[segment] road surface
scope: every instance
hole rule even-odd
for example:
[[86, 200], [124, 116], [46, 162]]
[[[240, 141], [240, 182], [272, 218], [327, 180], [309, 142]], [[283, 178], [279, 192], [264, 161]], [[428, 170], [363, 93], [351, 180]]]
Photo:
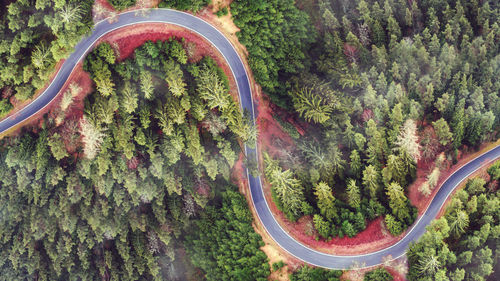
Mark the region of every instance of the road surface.
[[[166, 9], [154, 9], [143, 13], [127, 12], [119, 15], [113, 22], [103, 21], [97, 23], [90, 36], [83, 39], [76, 45], [74, 51], [64, 63], [48, 88], [32, 102], [12, 117], [7, 118], [0, 122], [0, 133], [4, 132], [40, 111], [53, 100], [68, 78], [75, 67], [93, 47], [99, 38], [116, 29], [135, 24], [156, 22], [174, 24], [191, 30], [205, 38], [215, 46], [225, 58], [237, 83], [241, 108], [249, 111], [255, 121], [255, 112], [250, 84], [244, 65], [238, 54], [226, 37], [210, 24], [201, 19], [187, 13]], [[292, 255], [310, 264], [331, 269], [347, 269], [355, 264], [369, 267], [382, 263], [384, 258], [389, 255], [395, 258], [404, 254], [410, 242], [415, 241], [425, 232], [425, 227], [435, 218], [446, 199], [457, 186], [472, 173], [489, 161], [498, 158], [500, 154], [500, 145], [468, 163], [448, 178], [434, 198], [426, 212], [418, 220], [404, 238], [395, 244], [382, 250], [368, 254], [352, 256], [339, 256], [322, 253], [309, 248], [295, 240], [283, 230], [273, 216], [264, 196], [260, 177], [254, 177], [247, 173], [253, 203], [259, 218], [269, 234], [281, 247]], [[245, 147], [247, 155], [256, 157], [256, 150]]]

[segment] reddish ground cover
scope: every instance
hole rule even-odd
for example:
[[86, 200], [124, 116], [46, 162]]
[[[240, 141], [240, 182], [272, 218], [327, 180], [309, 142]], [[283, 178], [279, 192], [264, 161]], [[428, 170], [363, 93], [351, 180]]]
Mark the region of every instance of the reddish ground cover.
[[[487, 174], [487, 169], [497, 161], [492, 160], [488, 160], [484, 167], [481, 168], [469, 176], [468, 178], [480, 177], [484, 179], [487, 183], [490, 179], [490, 177], [488, 173]], [[464, 180], [447, 199], [444, 205], [445, 207], [441, 208], [441, 209], [437, 216], [439, 218], [443, 215], [445, 214], [446, 207], [447, 205], [450, 201], [455, 193], [460, 190], [464, 188], [468, 180]], [[469, 158], [474, 158], [477, 153], [472, 154]], [[485, 152], [488, 149], [484, 149]]]

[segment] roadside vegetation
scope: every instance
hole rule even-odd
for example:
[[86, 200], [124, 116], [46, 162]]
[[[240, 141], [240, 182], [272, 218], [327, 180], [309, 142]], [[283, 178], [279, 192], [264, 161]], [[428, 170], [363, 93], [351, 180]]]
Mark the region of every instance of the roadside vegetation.
[[[235, 276], [248, 276], [264, 278], [270, 273], [265, 254], [259, 250], [262, 240], [251, 228], [251, 216], [244, 197], [229, 186], [230, 172], [240, 152], [240, 142], [247, 140], [249, 126], [229, 92], [227, 78], [222, 70], [208, 57], [196, 63], [188, 63], [186, 53], [181, 43], [172, 37], [169, 41], [147, 42], [136, 50], [133, 57], [117, 63], [113, 48], [107, 43], [100, 44], [85, 60], [84, 66], [95, 83], [97, 90], [86, 98], [83, 116], [75, 116], [65, 98], [55, 113], [45, 117], [42, 129], [37, 132], [25, 131], [21, 136], [2, 139], [0, 149], [0, 209], [2, 221], [0, 228], [0, 271], [2, 280], [34, 279], [43, 280], [95, 279], [130, 280], [147, 279], [164, 280], [176, 258], [176, 250], [189, 237], [188, 251], [193, 263], [206, 271], [208, 280], [234, 280]], [[228, 247], [239, 249], [238, 260], [234, 260]], [[231, 269], [221, 264], [232, 263]], [[218, 246], [219, 252], [212, 251], [214, 246]], [[224, 234], [232, 240], [221, 239]], [[56, 124], [55, 119], [66, 120]]]
[[[32, 1], [16, 0], [7, 2], [11, 3], [0, 9], [0, 58], [0, 119], [8, 114], [14, 106], [33, 97], [36, 90], [41, 89], [49, 82], [50, 76], [54, 71], [57, 63], [68, 56], [72, 52], [74, 47], [84, 35], [90, 32], [93, 26], [92, 15], [93, 0], [66, 0]], [[190, 10], [196, 12], [208, 4], [209, 0], [181, 0], [171, 1], [160, 1], [159, 7], [167, 7], [182, 10]], [[136, 4], [136, 0], [110, 0], [108, 1], [116, 10], [123, 10]]]
[[408, 280], [417, 280], [421, 281], [428, 280], [487, 280], [488, 276], [494, 274], [495, 266], [498, 270], [500, 247], [498, 242], [500, 237], [500, 195], [498, 181], [500, 174], [500, 161], [498, 161], [488, 169], [488, 180], [479, 177], [468, 180], [464, 189], [457, 192], [452, 198], [443, 216], [432, 223], [425, 234], [420, 238], [418, 242], [411, 245], [408, 253], [409, 267]]
[[322, 268], [314, 268], [306, 266], [303, 266], [295, 272], [289, 276], [290, 281], [320, 281], [325, 280], [332, 281], [336, 281], [340, 280], [340, 276], [342, 275], [342, 270], [326, 270]]
[[264, 155], [266, 180], [270, 183], [274, 202], [290, 221], [295, 221], [304, 215], [311, 215], [318, 236], [323, 238], [353, 236], [364, 229], [368, 222], [379, 216], [384, 216], [386, 227], [394, 235], [400, 235], [416, 219], [417, 211], [407, 198], [407, 187], [414, 181], [418, 163], [432, 163], [440, 153], [444, 153], [429, 174], [427, 182], [419, 188], [427, 197], [436, 186], [443, 161], [454, 161], [463, 146], [477, 147], [484, 141], [495, 139], [500, 117], [499, 48], [500, 27], [498, 23], [499, 7], [490, 1], [342, 1], [319, 0], [316, 5], [300, 1], [299, 5], [309, 7], [309, 18], [286, 0], [270, 1], [233, 1], [231, 11], [235, 22], [241, 29], [238, 35], [249, 51], [251, 66], [256, 79], [274, 102], [301, 117], [307, 129], [290, 150]]
[[[261, 239], [252, 228], [252, 217], [244, 198], [230, 182], [232, 169], [238, 160], [243, 143], [254, 144], [258, 132], [229, 93], [229, 80], [211, 57], [190, 63], [181, 39], [172, 38], [166, 41], [148, 42], [135, 50], [133, 56], [118, 63], [115, 46], [104, 43], [96, 47], [83, 62], [96, 90], [85, 98], [84, 112], [75, 112], [73, 102], [80, 85], [71, 84], [58, 105], [39, 122], [42, 126], [24, 130], [17, 136], [0, 139], [0, 280], [164, 280], [175, 270], [173, 263], [186, 258], [177, 251], [185, 248], [189, 266], [196, 266], [206, 280], [265, 280], [271, 272]], [[428, 169], [426, 180], [417, 188], [423, 196], [431, 196], [448, 164], [454, 163], [464, 151], [497, 138], [500, 121], [500, 5], [497, 1], [479, 0], [412, 1], [394, 0], [235, 0], [216, 15], [230, 14], [240, 31], [236, 35], [248, 52], [248, 61], [257, 83], [282, 114], [273, 116], [294, 142], [277, 151], [264, 148], [262, 173], [270, 187], [273, 201], [291, 223], [307, 215], [315, 229], [311, 232], [317, 240], [328, 241], [335, 237], [354, 237], [381, 216], [390, 235], [399, 236], [416, 220], [418, 211], [408, 199], [408, 187], [416, 181], [417, 169]], [[55, 67], [92, 28], [92, 1], [60, 0], [31, 1], [15, 0], [0, 9], [0, 119], [45, 86]], [[475, 178], [453, 197], [445, 213], [408, 252], [408, 280], [484, 280], [498, 273], [500, 223], [499, 195], [500, 161], [488, 169], [489, 179]], [[290, 280], [338, 280], [343, 272], [302, 266], [289, 276]], [[207, 0], [164, 0], [157, 6], [199, 12], [211, 2]], [[393, 280], [387, 269], [377, 269], [364, 275], [365, 280]], [[108, 0], [114, 8], [121, 11], [140, 2], [135, 0]]]
[[25, 1], [17, 0], [9, 4], [0, 16], [0, 66], [0, 119], [9, 112], [13, 105], [31, 98], [34, 94], [36, 89], [41, 89], [49, 80], [50, 74], [54, 72], [54, 68], [57, 62], [66, 57], [73, 51], [73, 46], [77, 44], [85, 33], [89, 33], [93, 24], [91, 10], [94, 1], [87, 0], [49, 1]]
[[112, 5], [115, 9], [120, 10], [127, 8], [136, 4], [136, 0], [108, 0], [108, 3]]
[[162, 8], [174, 8], [180, 10], [187, 10], [195, 12], [199, 11], [206, 6], [212, 2], [209, 0], [164, 0], [159, 3], [159, 7]]

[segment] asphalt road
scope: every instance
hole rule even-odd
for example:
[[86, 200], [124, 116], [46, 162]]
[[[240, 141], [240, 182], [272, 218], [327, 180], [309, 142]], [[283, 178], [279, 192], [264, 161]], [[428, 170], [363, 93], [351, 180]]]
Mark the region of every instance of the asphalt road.
[[[230, 42], [217, 30], [205, 21], [186, 13], [165, 9], [150, 10], [146, 15], [137, 15], [133, 12], [123, 13], [113, 22], [103, 21], [97, 24], [89, 37], [85, 38], [76, 46], [74, 51], [64, 63], [49, 87], [35, 100], [16, 114], [0, 122], [0, 134], [40, 111], [53, 100], [68, 78], [78, 62], [82, 60], [100, 37], [116, 29], [133, 24], [157, 22], [172, 24], [187, 28], [206, 38], [222, 53], [230, 67], [237, 83], [242, 108], [252, 113], [252, 117], [255, 121], [256, 114], [254, 107], [250, 85], [246, 71], [240, 58]], [[334, 269], [346, 269], [355, 264], [366, 266], [373, 266], [383, 262], [383, 258], [390, 255], [395, 258], [404, 254], [410, 242], [415, 241], [425, 232], [425, 228], [437, 214], [446, 199], [458, 184], [487, 162], [500, 157], [500, 146], [471, 161], [448, 178], [439, 191], [423, 216], [419, 218], [405, 237], [397, 243], [383, 250], [364, 255], [350, 256], [338, 256], [321, 253], [306, 247], [292, 238], [282, 229], [273, 216], [265, 200], [260, 177], [254, 177], [248, 174], [249, 185], [251, 190], [252, 200], [260, 220], [270, 235], [281, 247], [292, 255], [308, 263], [318, 266]], [[256, 157], [256, 150], [245, 147], [247, 154], [251, 157]]]

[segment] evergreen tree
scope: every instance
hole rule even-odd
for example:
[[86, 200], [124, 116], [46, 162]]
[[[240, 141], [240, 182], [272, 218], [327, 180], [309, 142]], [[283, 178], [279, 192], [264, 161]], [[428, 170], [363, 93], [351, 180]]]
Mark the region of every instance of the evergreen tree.
[[358, 208], [360, 205], [361, 201], [361, 197], [359, 188], [356, 183], [357, 182], [353, 179], [349, 179], [348, 181], [347, 188], [347, 193], [349, 205], [354, 208]]
[[333, 196], [332, 189], [324, 182], [320, 182], [315, 185], [315, 193], [320, 211], [320, 212], [326, 219], [330, 221], [337, 216], [336, 212], [335, 203], [335, 197]]

